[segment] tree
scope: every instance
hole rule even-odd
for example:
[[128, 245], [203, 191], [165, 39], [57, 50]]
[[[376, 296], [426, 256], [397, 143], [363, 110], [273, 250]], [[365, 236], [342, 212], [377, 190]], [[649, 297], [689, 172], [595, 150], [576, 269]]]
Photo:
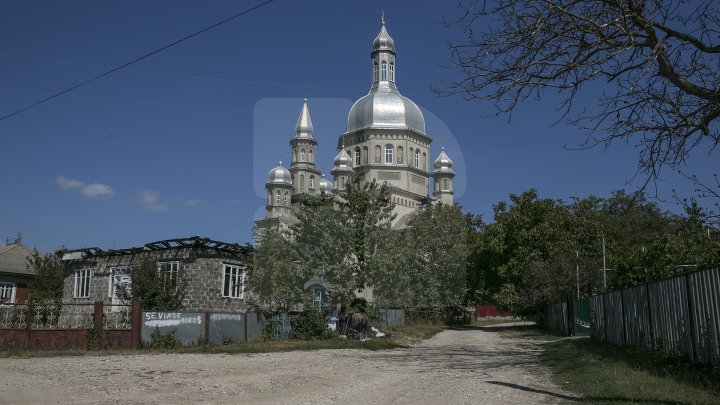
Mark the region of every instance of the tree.
[[116, 285], [117, 296], [126, 304], [136, 300], [140, 302], [141, 308], [149, 310], [172, 311], [182, 308], [182, 302], [185, 297], [190, 279], [188, 274], [183, 269], [163, 269], [155, 262], [151, 260], [144, 260], [137, 266], [133, 266], [130, 276], [131, 284], [120, 284]]
[[251, 293], [250, 300], [256, 307], [266, 310], [271, 313], [288, 311], [298, 304], [303, 303], [306, 299], [306, 292], [303, 285], [310, 277], [306, 266], [300, 266], [299, 255], [295, 245], [289, 239], [287, 233], [279, 229], [268, 229], [259, 234], [256, 229], [257, 244], [255, 252], [253, 269], [249, 272], [247, 282], [248, 288]]
[[[509, 113], [523, 100], [533, 97], [538, 98], [546, 91], [558, 92], [562, 97], [561, 106], [568, 121], [589, 131], [584, 146], [607, 145], [614, 141], [635, 142], [639, 145], [639, 169], [654, 177], [663, 166], [680, 169], [694, 147], [704, 143], [712, 150], [720, 141], [720, 71], [717, 67], [717, 58], [720, 53], [720, 9], [716, 1], [654, 0], [475, 0], [462, 6], [465, 14], [448, 24], [462, 27], [467, 35], [467, 42], [449, 44], [453, 65], [460, 71], [461, 79], [449, 83], [440, 93], [462, 95], [469, 99], [491, 100], [499, 113]], [[582, 105], [575, 116], [576, 96], [593, 82], [603, 82], [603, 93], [595, 109]]]
[[41, 254], [34, 248], [32, 255], [27, 258], [26, 267], [36, 275], [34, 286], [35, 288], [29, 298], [33, 302], [43, 301], [61, 301], [63, 294], [64, 271], [65, 265], [57, 256]]

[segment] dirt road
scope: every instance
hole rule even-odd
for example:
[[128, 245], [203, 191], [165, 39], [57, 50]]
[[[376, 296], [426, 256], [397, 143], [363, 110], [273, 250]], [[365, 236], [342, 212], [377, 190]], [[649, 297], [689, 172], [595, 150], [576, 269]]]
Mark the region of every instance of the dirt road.
[[180, 354], [31, 358], [27, 359], [13, 358], [0, 360], [0, 403], [111, 403], [122, 404], [145, 403], [307, 404], [476, 404], [557, 403], [568, 395], [550, 382], [548, 370], [539, 364], [537, 357], [538, 344], [530, 341], [499, 338], [496, 332], [473, 330], [448, 330], [412, 348], [372, 352], [363, 350], [337, 350], [241, 355], [205, 354]]

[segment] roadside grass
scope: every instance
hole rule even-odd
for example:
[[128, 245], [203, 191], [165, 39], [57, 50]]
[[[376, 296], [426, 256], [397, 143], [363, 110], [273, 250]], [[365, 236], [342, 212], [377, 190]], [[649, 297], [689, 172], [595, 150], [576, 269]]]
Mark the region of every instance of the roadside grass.
[[507, 330], [500, 335], [504, 337], [517, 337], [545, 341], [539, 360], [553, 371], [553, 382], [565, 390], [573, 392], [583, 397], [585, 402], [596, 404], [715, 404], [720, 403], [720, 369], [695, 365], [683, 358], [649, 350], [616, 346], [587, 338], [575, 339], [564, 339], [550, 335], [536, 327], [532, 326]]
[[184, 346], [171, 349], [145, 349], [133, 350], [129, 349], [107, 350], [77, 350], [55, 351], [0, 351], [0, 358], [15, 357], [27, 358], [44, 357], [73, 356], [131, 355], [161, 353], [214, 353], [237, 354], [262, 353], [336, 349], [351, 349], [380, 350], [407, 347], [429, 338], [446, 328], [443, 324], [411, 324], [387, 329], [390, 337], [369, 339], [365, 341], [334, 338], [323, 340], [295, 340], [291, 339], [266, 341], [262, 340], [247, 342], [237, 342], [224, 345], [206, 345]]

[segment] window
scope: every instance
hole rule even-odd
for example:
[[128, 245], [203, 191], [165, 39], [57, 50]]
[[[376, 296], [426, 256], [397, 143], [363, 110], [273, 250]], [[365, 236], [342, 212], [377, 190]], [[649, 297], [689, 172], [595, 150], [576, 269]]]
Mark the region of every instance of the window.
[[341, 177], [340, 180], [340, 187], [341, 189], [345, 187], [345, 177]]
[[285, 192], [284, 197], [283, 205], [287, 206], [288, 204], [288, 192]]
[[312, 189], [314, 188], [314, 177], [312, 174], [309, 178], [309, 188]]
[[6, 282], [0, 282], [0, 302], [14, 302], [15, 298], [16, 291], [15, 287], [16, 287], [14, 283]]
[[381, 80], [383, 81], [387, 81], [387, 63], [386, 61], [382, 61], [381, 64]]
[[74, 279], [75, 277], [74, 296], [76, 298], [89, 298], [89, 294], [91, 273], [91, 269], [80, 269], [80, 270], [75, 271]]
[[281, 194], [280, 190], [277, 190], [276, 193], [276, 200], [275, 205], [280, 205], [281, 198]]
[[364, 164], [368, 164], [368, 147], [366, 146], [364, 147], [363, 148], [362, 154], [363, 156], [363, 162]]
[[381, 146], [377, 145], [376, 147], [375, 145], [375, 163], [379, 164], [381, 161]]
[[[120, 299], [117, 294], [117, 286], [122, 285], [126, 286], [130, 286], [131, 282], [130, 273], [132, 268], [128, 266], [124, 266], [122, 267], [112, 267], [110, 270], [109, 284], [108, 291], [108, 295], [111, 299], [111, 304], [117, 305], [122, 303]], [[114, 311], [116, 308], [113, 308]]]
[[403, 160], [404, 150], [402, 146], [398, 146], [397, 151], [397, 163], [399, 164], [403, 164]]
[[304, 175], [301, 174], [300, 179], [300, 190], [301, 192], [304, 191], [305, 185], [305, 180]]
[[244, 269], [239, 266], [227, 264], [223, 264], [223, 276], [222, 297], [244, 299], [244, 289], [245, 273]]
[[378, 64], [376, 60], [373, 65], [373, 80], [374, 82], [378, 81]]
[[355, 166], [360, 166], [361, 164], [361, 149], [358, 147], [356, 147], [355, 150]]
[[415, 152], [415, 157], [414, 166], [419, 168], [420, 166], [420, 154], [419, 149], [416, 149]]
[[443, 185], [444, 190], [449, 190], [448, 183], [448, 179], [443, 179], [443, 181], [444, 187]]
[[303, 162], [306, 160], [305, 155], [306, 152], [305, 149], [301, 149], [300, 154], [300, 161]]
[[313, 152], [311, 148], [308, 152], [308, 160], [311, 164], [313, 161]]
[[393, 146], [388, 144], [388, 145], [385, 146], [385, 164], [392, 164], [393, 162]]
[[427, 170], [427, 155], [428, 154], [424, 153], [422, 155], [422, 166], [421, 166], [423, 170]]
[[175, 289], [178, 284], [179, 266], [179, 262], [175, 261], [170, 262], [158, 262], [158, 271], [163, 284], [163, 289], [170, 288]]
[[393, 82], [395, 81], [395, 73], [394, 64], [392, 61], [390, 64], [390, 81]]

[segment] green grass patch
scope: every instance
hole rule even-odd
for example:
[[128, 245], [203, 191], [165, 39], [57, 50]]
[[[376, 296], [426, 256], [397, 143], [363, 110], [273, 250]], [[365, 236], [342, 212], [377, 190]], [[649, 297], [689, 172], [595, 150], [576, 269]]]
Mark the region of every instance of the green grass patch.
[[720, 393], [720, 370], [691, 364], [683, 359], [645, 350], [619, 347], [586, 339], [578, 339], [546, 343], [544, 352], [540, 355], [541, 361], [552, 369], [554, 382], [563, 388], [583, 396], [587, 402], [601, 404], [717, 404]]

